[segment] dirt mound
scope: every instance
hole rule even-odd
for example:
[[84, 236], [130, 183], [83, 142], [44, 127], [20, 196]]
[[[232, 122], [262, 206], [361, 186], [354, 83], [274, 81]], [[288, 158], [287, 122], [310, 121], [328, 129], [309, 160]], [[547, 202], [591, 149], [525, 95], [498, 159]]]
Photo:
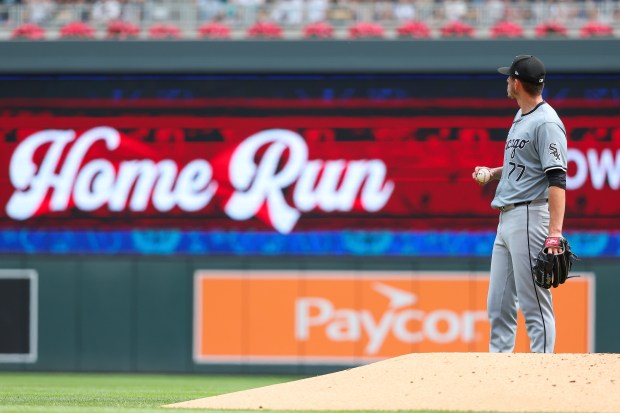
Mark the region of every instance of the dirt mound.
[[169, 405], [164, 407], [187, 408], [290, 410], [429, 410], [527, 412], [620, 412], [620, 354], [533, 354], [527, 353], [509, 354], [471, 353], [420, 353], [398, 357], [343, 371], [296, 381]]

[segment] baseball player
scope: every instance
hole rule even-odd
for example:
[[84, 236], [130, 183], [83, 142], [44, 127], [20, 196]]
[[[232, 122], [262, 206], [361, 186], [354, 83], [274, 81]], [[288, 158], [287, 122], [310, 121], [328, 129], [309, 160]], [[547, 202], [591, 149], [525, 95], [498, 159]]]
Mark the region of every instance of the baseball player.
[[[554, 352], [555, 338], [555, 320], [550, 290], [537, 286], [532, 275], [533, 262], [548, 238], [561, 237], [564, 217], [567, 162], [567, 143], [565, 127], [556, 112], [542, 97], [546, 71], [542, 61], [532, 55], [520, 55], [515, 58], [510, 67], [500, 67], [498, 72], [507, 76], [507, 96], [516, 101], [519, 108], [507, 136], [502, 167], [490, 168], [490, 180], [500, 180], [491, 206], [499, 210], [499, 223], [493, 247], [487, 305], [491, 328], [489, 351], [494, 352], [512, 352], [514, 348], [517, 323], [517, 312], [520, 307], [524, 318], [532, 352], [549, 353]], [[476, 178], [482, 166], [476, 166], [472, 176], [482, 185], [487, 183]], [[547, 252], [560, 253], [558, 249], [550, 248]]]

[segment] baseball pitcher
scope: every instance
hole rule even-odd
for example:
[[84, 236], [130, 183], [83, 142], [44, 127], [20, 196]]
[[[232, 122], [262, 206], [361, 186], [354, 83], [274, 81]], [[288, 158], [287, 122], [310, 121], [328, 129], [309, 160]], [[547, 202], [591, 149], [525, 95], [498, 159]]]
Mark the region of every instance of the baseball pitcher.
[[[564, 215], [567, 162], [567, 143], [565, 127], [556, 112], [542, 97], [546, 73], [543, 61], [531, 55], [520, 55], [515, 58], [510, 67], [502, 67], [497, 70], [507, 76], [507, 96], [518, 104], [519, 108], [508, 134], [505, 146], [503, 166], [492, 168], [476, 166], [472, 176], [479, 184], [484, 185], [491, 180], [500, 180], [491, 206], [499, 211], [499, 223], [493, 247], [487, 305], [491, 329], [489, 351], [494, 352], [512, 352], [515, 344], [518, 309], [523, 313], [532, 352], [549, 353], [554, 351], [556, 333], [550, 286], [558, 287], [560, 281], [553, 282], [554, 273], [557, 280], [561, 272], [564, 281], [572, 263], [570, 248], [562, 233]], [[563, 259], [568, 258], [568, 265]]]

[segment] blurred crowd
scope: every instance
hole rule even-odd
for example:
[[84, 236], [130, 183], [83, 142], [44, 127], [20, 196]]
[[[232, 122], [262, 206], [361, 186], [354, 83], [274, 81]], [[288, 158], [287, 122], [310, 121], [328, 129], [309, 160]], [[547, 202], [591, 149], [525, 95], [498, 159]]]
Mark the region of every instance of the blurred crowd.
[[421, 20], [428, 22], [462, 21], [479, 26], [489, 26], [499, 21], [509, 21], [528, 25], [543, 21], [557, 21], [566, 25], [577, 24], [590, 20], [598, 20], [611, 24], [620, 18], [618, 7], [620, 0], [366, 0], [142, 0], [0, 0], [0, 21], [6, 22], [16, 18], [22, 22], [30, 22], [45, 26], [58, 25], [74, 20], [97, 24], [104, 24], [111, 21], [120, 20], [142, 24], [168, 21], [182, 27], [207, 21], [217, 21], [246, 26], [256, 21], [271, 21], [286, 27], [294, 27], [314, 22], [327, 21], [336, 25], [359, 21], [390, 22], [395, 23], [412, 20]]
[[281, 24], [294, 25], [317, 21], [350, 21], [354, 20], [379, 21], [435, 20], [452, 21], [459, 20], [477, 23], [492, 24], [500, 20], [508, 20], [524, 23], [545, 20], [554, 20], [567, 23], [575, 19], [605, 18], [609, 23], [617, 16], [600, 13], [600, 10], [617, 10], [618, 0], [587, 0], [583, 1], [559, 0], [394, 0], [232, 0], [228, 1], [216, 0], [197, 0], [197, 5], [204, 18], [225, 17], [231, 6], [241, 5], [258, 8], [269, 5], [270, 12], [267, 17]]
[[134, 13], [140, 10], [149, 0], [141, 0], [0, 0], [0, 7], [6, 6], [3, 11], [7, 17], [10, 6], [20, 6], [19, 9], [22, 14], [20, 17], [26, 22], [44, 25], [55, 20], [63, 21], [68, 20], [75, 19], [76, 15], [81, 21], [100, 21], [105, 22], [113, 20], [127, 20], [141, 18]]

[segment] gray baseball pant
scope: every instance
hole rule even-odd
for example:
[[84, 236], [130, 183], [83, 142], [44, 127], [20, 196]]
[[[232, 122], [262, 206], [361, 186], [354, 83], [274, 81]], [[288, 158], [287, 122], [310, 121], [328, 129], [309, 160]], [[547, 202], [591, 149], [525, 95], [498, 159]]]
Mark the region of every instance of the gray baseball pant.
[[550, 290], [536, 286], [532, 276], [532, 268], [535, 259], [541, 249], [548, 234], [549, 216], [548, 205], [544, 203], [519, 206], [505, 212], [500, 212], [497, 233], [493, 248], [488, 296], [488, 314], [491, 326], [489, 352], [512, 352], [514, 348], [517, 323], [517, 315], [519, 307], [525, 319], [527, 333], [530, 339], [530, 351], [538, 353], [550, 353], [554, 352], [555, 336], [555, 320]]

